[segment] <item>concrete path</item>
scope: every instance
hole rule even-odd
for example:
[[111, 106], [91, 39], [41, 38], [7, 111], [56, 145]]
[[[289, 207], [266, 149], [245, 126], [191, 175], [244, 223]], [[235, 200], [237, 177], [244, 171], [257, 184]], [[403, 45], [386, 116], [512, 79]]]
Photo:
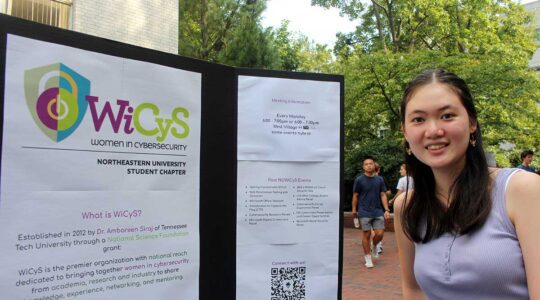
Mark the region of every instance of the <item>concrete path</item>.
[[381, 300], [402, 299], [399, 264], [396, 241], [394, 232], [386, 232], [383, 241], [383, 252], [379, 258], [374, 261], [375, 268], [368, 269], [364, 265], [363, 252], [361, 242], [361, 230], [353, 228], [344, 228], [344, 245], [342, 295], [342, 300]]

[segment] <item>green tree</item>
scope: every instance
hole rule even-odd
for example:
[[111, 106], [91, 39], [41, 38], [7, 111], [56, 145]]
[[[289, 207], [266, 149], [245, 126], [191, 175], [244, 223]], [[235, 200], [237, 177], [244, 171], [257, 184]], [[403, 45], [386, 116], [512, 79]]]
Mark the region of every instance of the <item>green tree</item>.
[[300, 47], [299, 55], [300, 59], [300, 64], [297, 70], [300, 71], [320, 73], [334, 73], [336, 72], [334, 63], [334, 59], [332, 55], [332, 51], [328, 49], [326, 45], [319, 44], [308, 40], [307, 37], [303, 37], [297, 41], [299, 43]]
[[298, 69], [300, 65], [300, 50], [301, 46], [294, 34], [288, 28], [289, 24], [289, 20], [283, 20], [280, 26], [274, 31], [275, 35], [274, 44], [278, 52], [280, 58], [281, 64], [281, 69], [288, 71], [294, 71]]
[[215, 1], [202, 0], [198, 1], [179, 1], [179, 54], [182, 55], [212, 61], [216, 61], [218, 53], [222, 50], [224, 43], [230, 34], [231, 29], [238, 21], [239, 17], [239, 13], [242, 3], [230, 0], [217, 0]]
[[241, 8], [237, 26], [232, 30], [224, 48], [218, 55], [218, 61], [225, 64], [242, 67], [280, 69], [280, 58], [278, 52], [273, 43], [275, 38], [272, 29], [263, 29], [261, 25], [261, 15], [266, 7], [265, 1], [251, 1], [250, 5], [247, 5]]
[[463, 53], [476, 54], [501, 53], [508, 59], [517, 60], [521, 62], [526, 61], [535, 50], [534, 33], [530, 24], [532, 19], [522, 6], [509, 0], [371, 0], [367, 6], [356, 0], [312, 0], [313, 4], [328, 7], [332, 6], [340, 9], [342, 13], [353, 19], [358, 19], [361, 24], [355, 32], [356, 37], [354, 46], [358, 46], [368, 53], [379, 50], [404, 53], [425, 49], [440, 51], [447, 53]]
[[273, 38], [271, 30], [264, 30], [260, 22], [261, 15], [266, 7], [266, 0], [202, 0], [198, 1], [179, 1], [179, 54], [185, 56], [242, 67], [275, 68], [279, 66], [279, 57], [272, 44]]
[[301, 33], [295, 32], [291, 32], [288, 27], [289, 25], [289, 20], [283, 20], [279, 28], [274, 30], [274, 44], [279, 54], [281, 65], [279, 69], [289, 71], [319, 72], [333, 73], [334, 59], [330, 49], [325, 45], [317, 44]]
[[[513, 153], [505, 153], [498, 145], [505, 140], [517, 144], [517, 148], [527, 148], [538, 149], [540, 140], [540, 113], [534, 99], [540, 99], [540, 82], [538, 76], [531, 70], [508, 63], [502, 63], [497, 55], [479, 55], [459, 54], [447, 55], [440, 52], [423, 50], [408, 55], [379, 53], [354, 55], [342, 64], [341, 73], [345, 74], [346, 86], [345, 111], [346, 163], [351, 164], [357, 158], [354, 151], [365, 152], [362, 148], [366, 140], [381, 140], [379, 132], [385, 129], [389, 130], [384, 139], [394, 139], [401, 142], [400, 125], [400, 104], [403, 91], [408, 81], [424, 69], [441, 67], [455, 72], [467, 81], [475, 97], [486, 150], [496, 153], [500, 164], [506, 166], [510, 165], [510, 159]], [[396, 160], [402, 160], [402, 151], [396, 154]]]
[[[540, 98], [540, 84], [538, 75], [527, 68], [527, 63], [536, 47], [532, 28], [528, 25], [531, 19], [522, 6], [506, 0], [372, 0], [365, 4], [356, 0], [312, 0], [313, 4], [328, 7], [336, 7], [352, 19], [358, 19], [360, 24], [355, 32], [339, 34], [333, 53], [338, 57], [338, 72], [344, 74], [346, 82], [345, 111], [345, 151], [346, 165], [355, 169], [362, 155], [376, 148], [378, 153], [395, 153], [393, 162], [387, 160], [387, 164], [394, 165], [404, 157], [402, 151], [396, 151], [395, 145], [401, 144], [399, 103], [406, 83], [421, 71], [427, 68], [443, 67], [457, 73], [469, 83], [477, 102], [477, 107], [487, 150], [496, 153], [499, 164], [507, 166], [515, 153], [501, 150], [499, 144], [504, 141], [515, 143], [517, 149], [529, 148], [538, 149], [540, 138], [540, 113], [535, 102]], [[348, 176], [356, 172], [349, 170]]]
[[202, 0], [200, 1], [180, 1], [179, 28], [179, 54], [204, 60], [241, 67], [264, 68], [292, 71], [327, 72], [332, 71], [334, 61], [331, 52], [326, 46], [315, 43], [302, 34], [291, 32], [288, 27], [289, 22], [284, 20], [279, 28], [264, 28], [261, 24], [261, 16], [266, 8], [266, 0]]

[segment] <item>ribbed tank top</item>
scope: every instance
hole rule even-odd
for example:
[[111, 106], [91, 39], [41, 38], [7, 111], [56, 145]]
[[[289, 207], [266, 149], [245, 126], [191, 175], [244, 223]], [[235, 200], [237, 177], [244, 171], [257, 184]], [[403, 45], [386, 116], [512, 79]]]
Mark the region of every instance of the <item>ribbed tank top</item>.
[[493, 203], [491, 212], [483, 226], [475, 232], [463, 235], [446, 234], [425, 244], [415, 243], [415, 252], [414, 271], [417, 282], [430, 299], [529, 299], [524, 263], [521, 249], [514, 226], [511, 222], [506, 211], [505, 192], [509, 179], [518, 169], [500, 169], [497, 175], [492, 191], [492, 197]]

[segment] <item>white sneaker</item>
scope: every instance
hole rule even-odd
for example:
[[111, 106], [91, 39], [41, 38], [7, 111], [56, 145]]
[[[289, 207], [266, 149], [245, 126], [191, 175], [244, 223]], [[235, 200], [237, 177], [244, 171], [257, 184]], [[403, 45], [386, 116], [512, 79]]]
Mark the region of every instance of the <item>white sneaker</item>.
[[382, 242], [379, 242], [376, 246], [376, 250], [377, 254], [381, 254], [383, 251], [383, 249]]
[[373, 268], [374, 266], [373, 264], [371, 255], [365, 255], [365, 266], [368, 268]]
[[354, 225], [355, 228], [359, 228], [360, 226], [359, 219], [356, 217], [353, 219]]
[[379, 257], [378, 251], [377, 251], [375, 246], [374, 248], [372, 244], [371, 249], [371, 257], [376, 258], [374, 259], [378, 259]]

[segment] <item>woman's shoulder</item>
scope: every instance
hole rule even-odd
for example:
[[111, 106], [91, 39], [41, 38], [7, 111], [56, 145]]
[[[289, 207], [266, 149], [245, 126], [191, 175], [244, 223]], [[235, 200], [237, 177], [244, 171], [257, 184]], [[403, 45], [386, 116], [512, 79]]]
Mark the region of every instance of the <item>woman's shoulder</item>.
[[518, 195], [527, 195], [533, 198], [540, 198], [540, 176], [534, 173], [520, 170], [516, 170], [509, 179], [506, 192], [507, 196]]
[[540, 177], [536, 174], [531, 172], [527, 172], [520, 169], [514, 168], [489, 168], [490, 179], [495, 182], [500, 175], [502, 180], [503, 179], [500, 183], [505, 185], [506, 196], [511, 195], [515, 193], [527, 193], [540, 190]]
[[404, 207], [404, 205], [407, 205], [411, 198], [414, 192], [414, 190], [409, 190], [409, 191], [401, 193], [396, 199], [394, 202], [394, 211], [398, 212], [401, 211], [402, 207]]
[[517, 212], [524, 210], [535, 210], [540, 209], [540, 176], [533, 173], [516, 169], [508, 180], [507, 183], [505, 195], [506, 201], [507, 211], [511, 219], [514, 220]]

